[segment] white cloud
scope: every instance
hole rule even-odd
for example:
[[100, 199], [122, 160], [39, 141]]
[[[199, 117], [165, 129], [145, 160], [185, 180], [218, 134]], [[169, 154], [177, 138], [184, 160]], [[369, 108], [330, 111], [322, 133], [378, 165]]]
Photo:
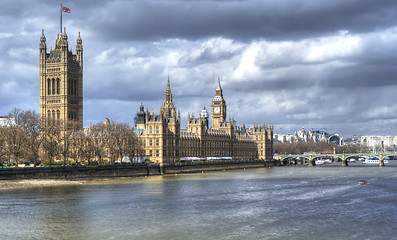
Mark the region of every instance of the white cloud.
[[8, 56], [13, 59], [18, 59], [22, 61], [24, 61], [37, 57], [38, 53], [39, 52], [35, 49], [23, 47], [21, 48], [11, 48], [11, 49], [7, 51]]
[[299, 43], [300, 46], [295, 46], [294, 49], [299, 49], [306, 46], [305, 52], [302, 56], [303, 58], [303, 62], [313, 63], [318, 62], [331, 61], [336, 59], [340, 59], [351, 56], [358, 52], [361, 46], [362, 40], [359, 36], [355, 36], [344, 34], [337, 36], [326, 37], [318, 39], [313, 39], [309, 40], [307, 44]]
[[259, 73], [259, 69], [256, 65], [255, 61], [258, 54], [262, 46], [258, 43], [254, 42], [247, 47], [243, 53], [240, 59], [240, 62], [233, 74], [232, 78], [237, 81], [248, 81], [251, 77], [256, 75]]
[[13, 33], [1, 33], [0, 31], [0, 39], [11, 38], [13, 35]]

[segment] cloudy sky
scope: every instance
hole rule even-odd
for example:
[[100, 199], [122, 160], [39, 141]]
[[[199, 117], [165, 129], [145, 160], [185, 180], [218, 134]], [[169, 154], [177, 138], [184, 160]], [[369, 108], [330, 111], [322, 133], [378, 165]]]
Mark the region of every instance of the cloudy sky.
[[[185, 129], [187, 112], [197, 115], [204, 105], [209, 110], [219, 75], [227, 103], [228, 116], [233, 116], [238, 124], [269, 123], [274, 125], [276, 133], [292, 133], [300, 128], [324, 130], [331, 133], [339, 133], [346, 137], [357, 134], [397, 135], [397, 0], [196, 0], [105, 0], [64, 0], [63, 5], [71, 9], [71, 13], [63, 13], [63, 23], [69, 38], [70, 48], [75, 51], [77, 34], [80, 30], [84, 49], [84, 125], [101, 121], [106, 118], [131, 124], [141, 102], [151, 110], [158, 111], [163, 100], [167, 79], [169, 75], [175, 105], [181, 112]], [[44, 27], [48, 50], [54, 46], [56, 35], [59, 30], [60, 2], [52, 0], [22, 1], [0, 1], [0, 115], [5, 115], [14, 107], [39, 111], [39, 40]]]

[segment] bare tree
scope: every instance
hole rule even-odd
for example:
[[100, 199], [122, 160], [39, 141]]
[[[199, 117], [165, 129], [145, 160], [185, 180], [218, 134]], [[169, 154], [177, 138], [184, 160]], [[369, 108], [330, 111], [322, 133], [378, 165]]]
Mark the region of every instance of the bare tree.
[[113, 121], [112, 123], [106, 124], [105, 124], [106, 142], [106, 148], [108, 152], [108, 156], [112, 165], [113, 163], [114, 165], [117, 154], [117, 150], [116, 143], [117, 139], [116, 138], [115, 128], [115, 124]]
[[79, 160], [81, 159], [82, 145], [81, 146], [82, 140], [82, 136], [86, 135], [85, 134], [84, 130], [80, 127], [79, 123], [75, 121], [72, 121], [69, 125], [70, 136], [69, 143], [69, 156], [73, 161], [74, 163], [79, 164]]
[[90, 165], [91, 162], [94, 154], [93, 153], [93, 142], [91, 137], [87, 134], [82, 134], [81, 137], [81, 147], [80, 152], [82, 159], [83, 159]]
[[113, 135], [115, 141], [116, 157], [122, 162], [124, 155], [125, 157], [126, 140], [126, 135], [128, 134], [128, 130], [129, 128], [128, 124], [118, 123], [117, 123], [112, 126], [114, 126]]
[[107, 135], [108, 135], [106, 131], [105, 125], [101, 123], [99, 123], [90, 127], [89, 132], [90, 132], [90, 136], [92, 139], [92, 144], [94, 156], [98, 161], [98, 165], [102, 165], [104, 156], [105, 156], [105, 151], [107, 139]]
[[3, 169], [4, 161], [6, 160], [6, 156], [8, 155], [7, 141], [6, 136], [6, 130], [7, 130], [5, 126], [0, 126], [0, 163]]
[[61, 142], [62, 136], [62, 130], [60, 122], [55, 120], [49, 120], [51, 121], [46, 121], [46, 123], [43, 130], [44, 132], [43, 148], [46, 154], [46, 155], [49, 159], [49, 164], [51, 168], [53, 162], [55, 159], [60, 153]]
[[26, 137], [25, 148], [25, 156], [29, 161], [34, 163], [34, 167], [36, 167], [39, 157], [40, 149], [42, 142], [43, 138], [40, 129], [40, 119], [38, 114], [34, 111], [21, 111], [19, 118], [18, 123], [24, 133]]
[[7, 144], [9, 149], [10, 156], [13, 157], [16, 165], [16, 167], [18, 167], [19, 161], [23, 156], [24, 149], [24, 145], [26, 140], [26, 135], [25, 135], [21, 126], [22, 118], [22, 111], [19, 109], [15, 108], [9, 113], [8, 117], [8, 121], [10, 121], [6, 124], [8, 125], [6, 133], [7, 140]]
[[74, 142], [74, 136], [77, 132], [81, 130], [80, 127], [79, 123], [73, 120], [71, 120], [67, 122], [61, 121], [63, 122], [60, 122], [61, 133], [60, 138], [61, 136], [60, 143], [60, 154], [62, 155], [63, 161], [63, 165], [66, 166], [68, 161], [71, 156], [73, 150]]
[[131, 165], [133, 162], [133, 158], [138, 155], [138, 153], [140, 149], [140, 147], [138, 143], [138, 138], [136, 134], [132, 128], [126, 128], [124, 131], [124, 142], [123, 149], [124, 155], [128, 157], [130, 160]]

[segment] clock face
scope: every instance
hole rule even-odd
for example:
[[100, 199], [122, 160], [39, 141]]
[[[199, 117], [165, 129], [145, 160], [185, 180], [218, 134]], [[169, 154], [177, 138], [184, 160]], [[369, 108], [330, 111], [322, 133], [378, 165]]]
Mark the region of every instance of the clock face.
[[219, 107], [215, 107], [214, 110], [215, 113], [219, 113], [220, 112], [220, 108]]

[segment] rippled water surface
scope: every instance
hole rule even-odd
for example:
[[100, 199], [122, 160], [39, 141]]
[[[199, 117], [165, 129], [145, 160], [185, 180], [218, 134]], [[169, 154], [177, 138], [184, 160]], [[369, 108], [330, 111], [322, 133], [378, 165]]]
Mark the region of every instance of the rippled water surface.
[[[397, 167], [281, 167], [268, 169], [258, 169], [160, 177], [151, 177], [147, 179], [124, 179], [107, 183], [89, 185], [11, 190], [0, 192], [0, 239], [397, 239]], [[370, 182], [365, 185], [357, 185], [358, 179], [365, 179]]]

